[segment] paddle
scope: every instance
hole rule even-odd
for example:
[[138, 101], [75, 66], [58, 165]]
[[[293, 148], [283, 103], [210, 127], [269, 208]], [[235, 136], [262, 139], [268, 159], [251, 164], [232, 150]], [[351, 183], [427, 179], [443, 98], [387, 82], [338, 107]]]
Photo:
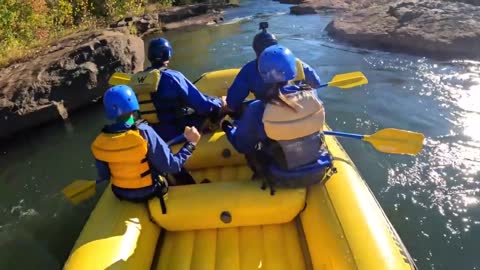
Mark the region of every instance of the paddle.
[[[346, 73], [335, 75], [330, 82], [320, 85], [319, 88], [330, 86], [331, 87], [337, 87], [342, 89], [346, 89], [355, 87], [363, 85], [368, 83], [368, 80], [362, 72], [357, 71], [357, 72]], [[128, 84], [130, 80], [130, 75], [126, 73], [116, 72], [109, 78], [109, 84], [112, 85], [124, 84]]]
[[367, 79], [363, 73], [358, 71], [359, 72], [355, 72], [339, 74], [335, 75], [330, 82], [320, 85], [319, 88], [330, 86], [331, 87], [337, 87], [343, 89], [347, 89], [363, 85], [368, 83]]
[[[62, 192], [68, 200], [74, 204], [78, 204], [91, 197], [95, 195], [96, 185], [108, 180], [102, 179], [100, 180], [93, 181], [91, 180], [76, 180], [64, 188]], [[177, 144], [185, 140], [185, 138], [183, 134], [174, 138], [167, 143], [167, 145]]]
[[384, 153], [397, 154], [415, 155], [419, 153], [423, 147], [424, 135], [420, 133], [397, 129], [391, 128], [387, 128], [370, 135], [365, 135], [341, 132], [329, 131], [324, 131], [324, 135], [331, 135], [339, 137], [353, 138], [368, 142], [377, 150]]
[[[362, 72], [350, 72], [352, 73], [347, 73], [335, 75], [330, 82], [322, 84], [317, 88], [321, 88], [330, 86], [337, 87], [343, 89], [347, 89], [363, 85], [368, 83], [368, 80]], [[250, 99], [248, 100], [244, 100], [242, 104], [242, 109], [237, 112], [230, 112], [225, 113], [231, 117], [236, 119], [240, 118], [244, 108], [257, 99]]]

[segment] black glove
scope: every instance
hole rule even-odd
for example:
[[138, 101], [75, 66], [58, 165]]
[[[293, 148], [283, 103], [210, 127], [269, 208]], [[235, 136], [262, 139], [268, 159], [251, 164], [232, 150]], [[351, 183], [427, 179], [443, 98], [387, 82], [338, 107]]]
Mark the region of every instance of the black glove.
[[221, 126], [223, 131], [226, 132], [232, 129], [233, 127], [232, 123], [228, 122], [230, 121], [225, 120], [222, 122], [222, 126]]

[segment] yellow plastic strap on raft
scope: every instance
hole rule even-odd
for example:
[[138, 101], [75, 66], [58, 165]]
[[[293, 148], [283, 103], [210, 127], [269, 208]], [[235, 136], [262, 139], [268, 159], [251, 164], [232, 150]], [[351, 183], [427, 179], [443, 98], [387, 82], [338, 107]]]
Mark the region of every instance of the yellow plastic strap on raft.
[[266, 133], [269, 138], [275, 140], [290, 140], [299, 138], [321, 131], [325, 120], [325, 114], [323, 105], [316, 97], [313, 91], [300, 91], [286, 96], [286, 98], [298, 104], [303, 108], [296, 112], [287, 107], [282, 105], [268, 104], [265, 109], [263, 117], [263, 121]]
[[142, 119], [146, 120], [150, 123], [154, 124], [159, 122], [156, 110], [151, 99], [151, 93], [156, 92], [161, 79], [161, 72], [158, 68], [146, 71], [137, 73], [132, 76], [129, 84], [132, 88], [136, 94], [140, 105], [140, 111]]
[[179, 186], [174, 186], [170, 188], [166, 202], [167, 214], [162, 214], [159, 198], [149, 200], [149, 208], [153, 220], [163, 228], [174, 231], [221, 228], [258, 225], [279, 224], [291, 221], [305, 207], [306, 189], [278, 189], [273, 197], [268, 189], [262, 190], [260, 181], [242, 181], [240, 182], [224, 182]]

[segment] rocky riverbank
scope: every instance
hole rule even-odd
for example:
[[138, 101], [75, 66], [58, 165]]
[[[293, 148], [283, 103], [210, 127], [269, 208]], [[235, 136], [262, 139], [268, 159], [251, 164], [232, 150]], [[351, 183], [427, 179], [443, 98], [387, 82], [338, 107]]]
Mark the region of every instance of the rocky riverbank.
[[71, 35], [56, 42], [36, 55], [35, 59], [19, 61], [0, 70], [0, 136], [2, 140], [18, 132], [58, 119], [67, 119], [69, 114], [80, 108], [93, 103], [100, 98], [108, 87], [108, 78], [115, 72], [135, 72], [143, 69], [144, 57], [144, 44], [140, 37], [153, 32], [171, 30], [186, 26], [212, 24], [223, 21], [221, 6], [215, 5], [199, 4], [173, 8], [156, 14], [150, 14], [139, 17], [128, 17], [110, 25], [109, 29], [89, 31]]
[[134, 16], [124, 18], [110, 25], [110, 28], [120, 31], [128, 33], [132, 32], [140, 36], [148, 35], [154, 32], [172, 30], [188, 26], [201, 25], [207, 25], [219, 23], [223, 22], [223, 12], [222, 8], [236, 6], [233, 4], [218, 5], [200, 4], [196, 4], [194, 5], [190, 5], [171, 8], [168, 10], [153, 14], [147, 14], [143, 16]]
[[398, 1], [378, 0], [373, 1], [361, 0], [299, 0], [298, 6], [291, 6], [291, 14], [307, 14], [327, 12], [331, 12], [335, 14], [333, 21], [325, 28], [329, 35], [339, 40], [347, 42], [355, 46], [390, 51], [394, 51], [443, 59], [465, 58], [474, 59], [480, 59], [480, 1], [466, 0], [459, 1], [419, 0], [402, 0]]

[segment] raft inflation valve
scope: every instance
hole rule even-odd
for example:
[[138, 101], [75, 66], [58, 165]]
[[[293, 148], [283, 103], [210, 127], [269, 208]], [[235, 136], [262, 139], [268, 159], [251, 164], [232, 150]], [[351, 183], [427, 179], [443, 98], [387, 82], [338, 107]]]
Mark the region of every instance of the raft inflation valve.
[[220, 216], [220, 218], [222, 221], [222, 222], [227, 224], [231, 222], [232, 220], [231, 214], [227, 211], [223, 211]]

